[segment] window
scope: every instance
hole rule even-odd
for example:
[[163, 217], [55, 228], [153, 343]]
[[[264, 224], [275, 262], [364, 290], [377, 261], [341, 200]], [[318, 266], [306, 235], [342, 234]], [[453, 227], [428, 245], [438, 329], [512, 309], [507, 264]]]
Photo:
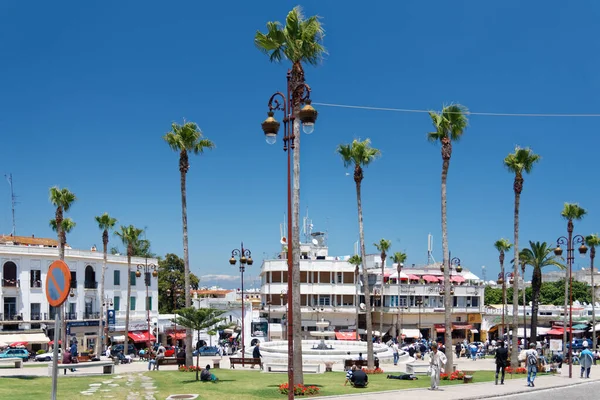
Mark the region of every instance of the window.
[[31, 270], [30, 275], [30, 287], [33, 288], [41, 288], [41, 271], [39, 270]]
[[131, 286], [136, 286], [136, 277], [135, 272], [131, 271], [130, 270], [131, 282]]
[[471, 306], [474, 307], [479, 307], [479, 297], [477, 296], [473, 296], [471, 299]]
[[146, 311], [151, 310], [152, 308], [152, 298], [150, 295], [147, 299], [146, 306]]
[[322, 306], [329, 306], [330, 304], [330, 297], [327, 295], [323, 296], [319, 296], [319, 305]]
[[76, 303], [69, 303], [67, 320], [68, 319], [77, 319]]
[[57, 313], [58, 308], [51, 306], [50, 305], [49, 312], [50, 316], [50, 320], [54, 320], [56, 316], [56, 311]]
[[41, 320], [41, 304], [39, 303], [31, 303], [30, 306], [30, 314], [31, 320]]
[[15, 297], [5, 297], [4, 300], [4, 319], [7, 320], [16, 320], [17, 314], [17, 298]]
[[133, 295], [130, 299], [130, 311], [135, 311], [136, 309], [136, 297], [133, 297]]
[[119, 270], [115, 270], [114, 273], [114, 284], [115, 286], [119, 286], [120, 284], [120, 272]]
[[71, 273], [71, 288], [77, 288], [76, 271], [70, 271]]
[[119, 296], [115, 296], [113, 300], [114, 305], [114, 309], [115, 311], [119, 311], [120, 309], [120, 298]]

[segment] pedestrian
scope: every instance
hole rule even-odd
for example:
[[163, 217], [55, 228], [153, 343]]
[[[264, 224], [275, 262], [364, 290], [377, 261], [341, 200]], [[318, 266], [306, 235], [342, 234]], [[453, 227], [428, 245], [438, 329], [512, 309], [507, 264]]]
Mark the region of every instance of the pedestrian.
[[[260, 342], [257, 342], [253, 350], [253, 358], [257, 359], [256, 358], [260, 359], [262, 356], [260, 352]], [[254, 368], [254, 364], [252, 364], [251, 368]], [[262, 368], [262, 363], [261, 365], [261, 370]]]
[[440, 376], [441, 372], [443, 372], [444, 367], [447, 361], [445, 354], [438, 350], [438, 344], [434, 342], [431, 347], [432, 353], [431, 351], [429, 370], [431, 378], [431, 386], [428, 390], [438, 390], [439, 386]]
[[501, 372], [501, 385], [505, 384], [504, 383], [505, 373], [505, 369], [507, 365], [508, 361], [508, 349], [504, 346], [504, 342], [500, 341], [499, 340], [498, 345], [499, 346], [496, 350], [495, 356], [496, 366], [495, 380], [495, 384], [498, 385], [498, 380], [499, 372]]
[[535, 348], [535, 343], [530, 343], [530, 349], [526, 351], [527, 376], [527, 384], [531, 387], [535, 387], [534, 382], [537, 372], [538, 354]]
[[399, 348], [397, 343], [393, 343], [391, 347], [392, 347], [393, 355], [393, 359], [394, 365], [398, 365], [397, 364], [399, 360]]
[[584, 378], [584, 371], [585, 373], [585, 378], [590, 378], [590, 373], [591, 367], [594, 362], [594, 354], [589, 350], [587, 340], [582, 343], [584, 348], [580, 356], [581, 374], [581, 378]]

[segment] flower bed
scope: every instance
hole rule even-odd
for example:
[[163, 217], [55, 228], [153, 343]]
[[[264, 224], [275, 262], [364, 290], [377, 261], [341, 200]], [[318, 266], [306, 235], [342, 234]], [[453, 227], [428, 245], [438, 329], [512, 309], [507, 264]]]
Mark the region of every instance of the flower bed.
[[462, 371], [456, 370], [456, 371], [450, 374], [444, 373], [440, 374], [440, 379], [443, 380], [451, 380], [451, 381], [464, 379], [465, 375], [466, 374]]
[[177, 369], [181, 372], [194, 372], [197, 370], [201, 370], [202, 368], [197, 367], [193, 365], [189, 367], [183, 366], [181, 366]]
[[527, 369], [523, 367], [519, 367], [515, 369], [511, 368], [513, 367], [508, 366], [507, 368], [506, 366], [505, 372], [511, 374], [525, 374], [527, 373]]
[[[319, 394], [318, 393], [320, 389], [321, 388], [319, 388], [315, 386], [306, 386], [302, 384], [298, 384], [294, 386], [294, 395], [298, 396], [299, 395], [306, 395], [306, 396]], [[288, 394], [288, 390], [289, 388], [288, 383], [284, 383], [279, 386], [280, 393], [284, 394]]]
[[369, 369], [363, 368], [363, 371], [367, 374], [381, 374], [385, 372], [380, 368], [373, 369]]

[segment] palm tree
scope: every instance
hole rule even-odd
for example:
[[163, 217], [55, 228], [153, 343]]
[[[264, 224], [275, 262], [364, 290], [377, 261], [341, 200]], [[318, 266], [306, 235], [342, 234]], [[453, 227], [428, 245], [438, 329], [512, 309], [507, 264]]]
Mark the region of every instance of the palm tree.
[[[351, 144], [346, 145], [340, 144], [337, 149], [337, 152], [341, 157], [345, 167], [354, 166], [354, 178], [356, 189], [359, 228], [360, 250], [361, 259], [365, 260], [366, 253], [365, 249], [363, 219], [361, 192], [361, 183], [364, 177], [363, 172], [363, 168], [367, 166], [382, 154], [378, 149], [371, 147], [370, 139], [366, 139], [361, 141], [355, 139]], [[370, 293], [367, 269], [363, 263], [362, 274], [363, 288], [365, 300], [365, 304], [367, 308], [366, 313], [367, 342], [368, 364], [369, 368], [374, 368], [372, 331], [372, 321], [370, 301]]]
[[531, 266], [533, 269], [531, 286], [532, 290], [532, 297], [531, 324], [530, 341], [533, 342], [537, 339], [537, 326], [539, 302], [542, 283], [542, 268], [549, 266], [554, 266], [564, 270], [564, 264], [560, 262], [560, 258], [553, 253], [554, 248], [550, 247], [546, 242], [537, 242], [529, 241], [530, 248], [525, 248], [520, 252], [520, 256], [522, 264]]
[[378, 243], [374, 243], [374, 245], [380, 253], [380, 255], [382, 260], [382, 264], [381, 268], [382, 272], [381, 279], [381, 301], [380, 314], [380, 318], [379, 331], [382, 338], [383, 336], [383, 306], [384, 302], [383, 293], [383, 284], [385, 269], [385, 263], [387, 256], [387, 252], [390, 248], [392, 244], [390, 240], [382, 239]]
[[[359, 267], [362, 263], [362, 258], [356, 254], [348, 259], [348, 263], [355, 266], [355, 282], [358, 283], [359, 271]], [[357, 288], [356, 295], [356, 341], [360, 340], [359, 329], [359, 319], [360, 309], [359, 292]]]
[[[288, 13], [284, 27], [280, 22], [274, 21], [267, 22], [267, 33], [256, 32], [254, 42], [256, 46], [260, 51], [269, 56], [270, 61], [278, 63], [286, 59], [292, 63], [288, 89], [292, 95], [293, 115], [298, 117], [305, 89], [305, 78], [303, 64], [315, 65], [319, 63], [326, 51], [322, 43], [324, 32], [319, 16], [304, 17], [301, 6], [296, 6]], [[300, 236], [299, 219], [300, 183], [300, 118], [294, 118], [293, 126], [294, 138], [292, 143], [294, 148], [293, 163], [292, 237], [296, 240], [290, 241], [292, 248], [292, 301], [293, 331], [294, 361], [294, 384], [303, 383], [302, 360], [301, 304], [300, 281]]]
[[[179, 153], [179, 162], [182, 214], [183, 238], [184, 263], [185, 271], [185, 303], [186, 307], [191, 307], [190, 278], [189, 256], [188, 239], [187, 206], [186, 177], [190, 167], [189, 160], [189, 153], [196, 154], [201, 154], [207, 149], [212, 149], [215, 147], [213, 142], [208, 139], [204, 138], [201, 131], [195, 122], [184, 122], [183, 126], [172, 122], [172, 130], [163, 137], [171, 149]], [[186, 335], [186, 365], [192, 365], [192, 338], [189, 331]]]
[[393, 262], [397, 264], [397, 269], [398, 297], [397, 303], [398, 309], [398, 324], [399, 322], [398, 331], [398, 336], [400, 336], [400, 340], [402, 340], [402, 324], [401, 306], [400, 301], [401, 293], [400, 276], [403, 265], [407, 258], [407, 254], [403, 252], [395, 252], [391, 258]]
[[[520, 197], [522, 192], [524, 180], [523, 173], [530, 173], [534, 165], [540, 160], [540, 156], [535, 154], [531, 149], [517, 146], [514, 152], [508, 155], [504, 160], [504, 165], [510, 172], [515, 174], [513, 188], [515, 197], [514, 204], [514, 266], [513, 276], [518, 277], [519, 255], [519, 219]], [[518, 365], [518, 346], [515, 345], [518, 343], [518, 290], [513, 290], [513, 334], [512, 341], [516, 344], [512, 346], [511, 357], [511, 366], [515, 369]]]
[[[109, 231], [113, 229], [117, 221], [115, 218], [110, 217], [106, 212], [100, 216], [95, 216], [95, 220], [98, 224], [100, 230], [103, 231], [102, 237], [103, 245], [103, 263], [101, 271], [101, 276], [99, 288], [99, 295], [102, 312], [100, 321], [104, 321], [104, 311], [103, 304], [105, 300], [104, 292], [105, 274], [107, 262], [109, 235]], [[104, 327], [102, 322], [100, 322], [98, 330], [98, 338], [96, 348], [96, 354], [101, 354], [103, 348], [103, 344], [101, 339], [104, 335], [103, 334]]]
[[590, 271], [591, 283], [592, 299], [591, 303], [592, 307], [592, 331], [593, 349], [596, 349], [597, 344], [596, 329], [595, 311], [596, 293], [594, 281], [594, 270], [595, 248], [600, 245], [600, 237], [596, 234], [593, 234], [586, 236], [585, 241], [588, 247], [590, 247], [590, 256], [591, 262]]
[[507, 302], [506, 295], [506, 281], [504, 267], [505, 252], [509, 251], [512, 246], [508, 239], [501, 238], [494, 243], [494, 247], [499, 251], [500, 273], [502, 277], [502, 283], [503, 305], [502, 324], [501, 337], [504, 337], [505, 324], [506, 306]]
[[[567, 228], [569, 239], [570, 241], [571, 239], [574, 228], [573, 220], [581, 220], [588, 212], [577, 204], [571, 203], [565, 203], [562, 211], [561, 212], [561, 217], [568, 221]], [[569, 283], [571, 279], [572, 268], [566, 268], [564, 311], [564, 327], [566, 328], [568, 325], [567, 321], [569, 300]], [[567, 337], [567, 329], [563, 330], [563, 349], [566, 349]]]
[[[60, 232], [59, 249], [62, 248], [63, 250], [63, 261], [64, 259], [64, 249], [66, 245], [66, 234], [70, 233], [75, 227], [76, 223], [70, 218], [64, 218], [62, 220]], [[62, 336], [61, 340], [66, 346], [68, 342], [67, 340], [66, 327], [66, 317], [62, 319], [61, 324]], [[55, 219], [50, 219], [49, 224], [53, 231], [58, 232], [59, 225]], [[65, 302], [62, 307], [63, 307], [63, 315], [67, 314], [66, 313], [67, 302]]]
[[50, 187], [50, 202], [56, 207], [55, 216], [55, 220], [57, 228], [57, 233], [59, 245], [59, 259], [64, 261], [64, 244], [67, 242], [62, 228], [62, 222], [64, 217], [64, 213], [69, 211], [72, 205], [77, 199], [75, 195], [66, 188], [60, 189], [58, 186]]
[[[208, 308], [203, 308], [197, 309], [193, 307], [187, 307], [174, 312], [177, 314], [176, 320], [173, 321], [182, 326], [197, 333], [198, 337], [200, 337], [200, 331], [206, 329], [213, 328], [218, 331], [222, 327], [214, 327], [226, 319], [219, 317], [227, 311]], [[199, 381], [199, 351], [196, 358], [196, 381]]]
[[441, 113], [429, 112], [435, 131], [428, 133], [428, 140], [432, 142], [440, 142], [441, 146], [442, 164], [441, 187], [441, 215], [444, 280], [445, 336], [447, 365], [453, 365], [453, 352], [452, 347], [451, 324], [452, 296], [451, 291], [449, 253], [447, 231], [447, 197], [446, 192], [447, 182], [447, 178], [452, 152], [452, 143], [460, 140], [468, 124], [468, 120], [466, 116], [468, 109], [460, 104], [452, 104], [448, 106], [444, 106]]
[[119, 231], [114, 234], [120, 238], [123, 244], [127, 249], [127, 275], [128, 279], [127, 290], [126, 315], [125, 324], [125, 339], [124, 354], [127, 355], [128, 348], [129, 332], [130, 307], [131, 295], [131, 258], [134, 252], [134, 248], [138, 243], [143, 230], [139, 229], [132, 225], [127, 226], [121, 226]]

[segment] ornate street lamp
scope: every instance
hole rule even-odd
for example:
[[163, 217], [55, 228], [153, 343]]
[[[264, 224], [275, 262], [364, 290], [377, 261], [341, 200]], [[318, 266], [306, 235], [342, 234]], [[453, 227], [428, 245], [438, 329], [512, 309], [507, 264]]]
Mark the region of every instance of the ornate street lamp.
[[238, 261], [235, 256], [237, 256], [239, 260], [239, 270], [241, 274], [241, 311], [242, 315], [241, 322], [241, 336], [242, 358], [243, 360], [245, 357], [245, 334], [244, 330], [245, 324], [244, 322], [245, 318], [245, 309], [244, 302], [245, 304], [244, 291], [244, 273], [246, 265], [250, 266], [253, 264], [253, 260], [251, 256], [251, 250], [245, 249], [242, 241], [240, 249], [234, 249], [231, 254], [229, 262], [234, 267]]
[[[151, 277], [158, 277], [158, 266], [152, 263], [148, 263], [147, 256], [144, 264], [139, 264], [137, 265], [135, 274], [137, 278], [141, 277], [142, 271], [144, 272], [144, 282], [146, 289], [146, 298], [147, 320], [148, 348], [151, 348], [152, 344], [150, 339], [151, 335], [150, 321], [150, 314], [151, 304], [149, 304], [149, 288], [151, 285]], [[127, 337], [126, 342], [127, 344]]]

